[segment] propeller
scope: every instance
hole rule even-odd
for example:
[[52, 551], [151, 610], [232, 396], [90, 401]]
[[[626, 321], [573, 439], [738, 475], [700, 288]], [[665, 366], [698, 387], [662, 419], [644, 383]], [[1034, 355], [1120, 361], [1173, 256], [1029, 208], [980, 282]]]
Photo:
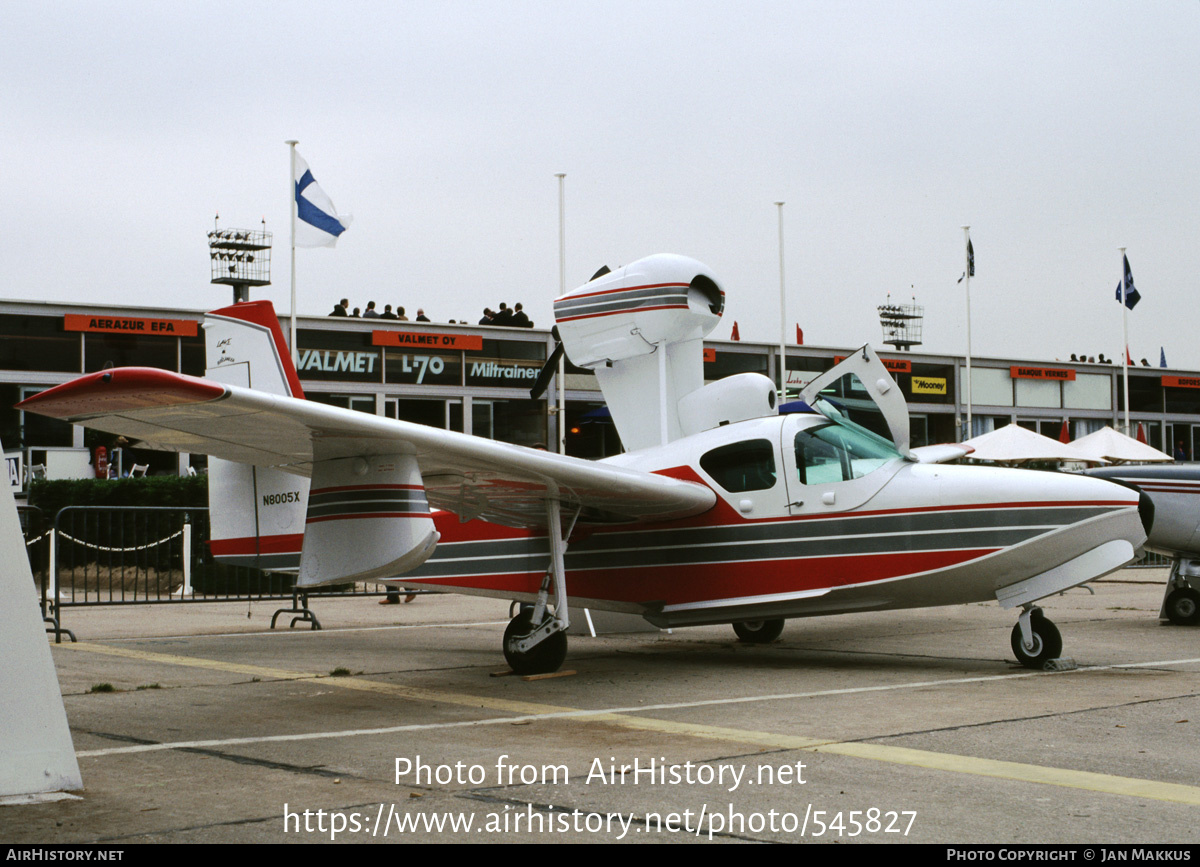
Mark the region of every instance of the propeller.
[[[560, 360], [565, 352], [565, 348], [561, 340], [557, 326], [553, 326], [552, 330], [555, 346], [551, 354], [544, 365], [530, 390], [530, 398], [535, 400], [540, 398], [546, 390], [557, 369]], [[607, 274], [611, 273], [611, 269], [605, 264], [589, 279], [589, 283]]]
[[557, 326], [553, 326], [552, 332], [555, 342], [555, 346], [551, 354], [539, 373], [530, 391], [530, 398], [535, 400], [540, 398], [546, 390], [557, 369], [559, 361], [565, 353], [565, 348], [559, 336]]

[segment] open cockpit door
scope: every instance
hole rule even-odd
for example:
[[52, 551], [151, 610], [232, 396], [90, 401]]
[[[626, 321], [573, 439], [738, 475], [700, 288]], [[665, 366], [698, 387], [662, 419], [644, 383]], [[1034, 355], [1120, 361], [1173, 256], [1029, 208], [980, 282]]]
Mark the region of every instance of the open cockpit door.
[[906, 402], [898, 386], [874, 351], [868, 346], [863, 346], [807, 385], [800, 393], [801, 398], [812, 408], [836, 422], [864, 428], [890, 440], [901, 455], [912, 462], [918, 459], [910, 450], [910, 422]]

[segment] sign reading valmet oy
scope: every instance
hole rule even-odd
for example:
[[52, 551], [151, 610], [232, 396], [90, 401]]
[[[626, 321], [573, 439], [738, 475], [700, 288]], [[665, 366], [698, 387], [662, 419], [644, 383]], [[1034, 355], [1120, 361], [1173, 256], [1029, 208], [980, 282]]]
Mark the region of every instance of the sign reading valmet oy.
[[478, 351], [482, 349], [483, 339], [481, 335], [448, 334], [420, 332], [409, 332], [386, 330], [374, 330], [372, 334], [372, 344], [377, 346], [400, 347], [415, 349], [438, 350]]

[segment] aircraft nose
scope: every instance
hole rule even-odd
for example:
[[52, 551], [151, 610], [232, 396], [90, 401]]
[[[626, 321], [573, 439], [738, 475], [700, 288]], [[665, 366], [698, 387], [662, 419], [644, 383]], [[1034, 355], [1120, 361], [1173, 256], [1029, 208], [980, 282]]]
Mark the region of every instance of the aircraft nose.
[[1155, 507], [1152, 498], [1140, 487], [1134, 483], [1110, 476], [1090, 473], [1088, 475], [1094, 478], [1102, 478], [1106, 481], [1137, 492], [1139, 496], [1138, 507], [1138, 514], [1147, 537], [1149, 537], [1154, 523], [1155, 513]]
[[1150, 536], [1154, 522], [1155, 513], [1155, 509], [1153, 501], [1149, 495], [1143, 491], [1139, 491], [1139, 499], [1138, 510], [1141, 521], [1148, 538]]

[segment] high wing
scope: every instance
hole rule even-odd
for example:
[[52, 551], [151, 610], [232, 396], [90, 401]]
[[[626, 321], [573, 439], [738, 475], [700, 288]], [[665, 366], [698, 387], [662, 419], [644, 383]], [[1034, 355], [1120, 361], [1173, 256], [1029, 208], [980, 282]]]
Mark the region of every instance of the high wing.
[[199, 453], [310, 477], [316, 462], [383, 455], [407, 454], [416, 458], [430, 505], [456, 513], [463, 521], [479, 518], [508, 526], [539, 527], [547, 525], [547, 501], [559, 501], [566, 510], [580, 509], [579, 521], [598, 523], [673, 519], [706, 512], [715, 502], [715, 494], [703, 485], [326, 405], [151, 368], [119, 368], [85, 376], [30, 397], [18, 408], [142, 441], [147, 448]]

